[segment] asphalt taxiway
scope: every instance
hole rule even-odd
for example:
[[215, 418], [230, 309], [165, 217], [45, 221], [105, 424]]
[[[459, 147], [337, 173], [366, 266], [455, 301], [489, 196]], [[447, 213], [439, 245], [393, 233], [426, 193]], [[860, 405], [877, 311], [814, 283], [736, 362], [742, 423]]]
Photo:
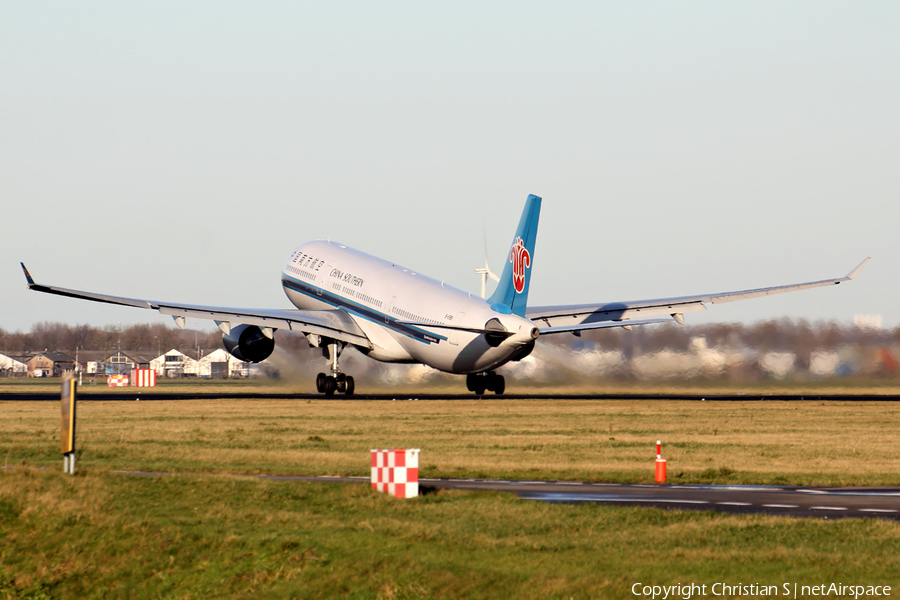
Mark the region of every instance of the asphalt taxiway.
[[758, 513], [793, 516], [844, 517], [885, 517], [900, 519], [900, 488], [835, 488], [723, 485], [680, 485], [626, 484], [556, 481], [552, 482], [471, 480], [421, 480], [420, 485], [448, 489], [491, 490], [512, 492], [525, 499], [559, 503], [597, 503], [615, 505], [652, 506], [669, 509], [710, 510], [732, 513]]
[[[587, 482], [483, 479], [449, 479], [423, 478], [418, 481], [423, 494], [443, 489], [474, 491], [495, 491], [512, 493], [524, 499], [553, 503], [592, 503], [623, 506], [652, 506], [665, 509], [692, 510], [710, 510], [729, 513], [753, 513], [799, 517], [843, 518], [850, 517], [876, 517], [900, 520], [900, 487], [861, 488], [785, 487], [779, 486], [626, 484]], [[369, 477], [266, 475], [230, 475], [232, 476], [283, 481], [300, 481], [341, 484], [370, 484]], [[134, 471], [114, 471], [119, 474], [149, 476], [198, 475], [194, 473], [177, 473]]]

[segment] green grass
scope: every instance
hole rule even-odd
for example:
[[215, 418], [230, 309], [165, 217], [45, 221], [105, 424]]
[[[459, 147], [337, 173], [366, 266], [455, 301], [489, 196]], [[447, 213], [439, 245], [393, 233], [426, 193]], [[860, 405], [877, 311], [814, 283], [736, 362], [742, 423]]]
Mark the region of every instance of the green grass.
[[[728, 402], [568, 400], [564, 401], [487, 399], [460, 401], [203, 400], [199, 401], [81, 402], [78, 409], [78, 453], [81, 464], [113, 469], [327, 475], [367, 475], [369, 448], [421, 447], [421, 474], [426, 477], [494, 477], [652, 483], [656, 439], [662, 439], [670, 482], [820, 485], [900, 485], [900, 455], [891, 444], [900, 425], [900, 404], [888, 402]], [[59, 466], [59, 404], [55, 402], [0, 402], [0, 465]]]
[[[231, 400], [111, 402], [82, 402], [78, 409], [78, 476], [62, 475], [59, 451], [60, 406], [55, 402], [0, 402], [0, 464], [13, 467], [0, 472], [0, 598], [442, 598], [627, 598], [633, 583], [798, 583], [845, 582], [898, 586], [900, 523], [875, 519], [802, 519], [619, 507], [547, 505], [501, 494], [441, 492], [406, 501], [379, 495], [364, 485], [326, 485], [211, 476], [202, 473], [368, 474], [371, 447], [421, 447], [421, 476], [652, 481], [656, 438], [663, 438], [671, 482], [900, 485], [900, 460], [892, 439], [900, 424], [900, 406], [895, 403], [803, 402], [546, 401], [493, 399], [489, 400], [409, 402]], [[149, 478], [114, 474], [113, 469], [141, 469], [195, 474]]]
[[192, 476], [146, 478], [120, 475], [86, 467], [75, 477], [23, 469], [0, 474], [0, 591], [12, 597], [118, 598], [628, 598], [636, 581], [650, 584], [738, 582], [774, 585], [796, 581], [811, 585], [835, 580], [897, 586], [900, 562], [896, 547], [900, 524], [890, 521], [797, 519], [583, 505], [547, 505], [500, 494], [443, 492], [402, 501], [372, 492], [367, 486], [314, 484]]

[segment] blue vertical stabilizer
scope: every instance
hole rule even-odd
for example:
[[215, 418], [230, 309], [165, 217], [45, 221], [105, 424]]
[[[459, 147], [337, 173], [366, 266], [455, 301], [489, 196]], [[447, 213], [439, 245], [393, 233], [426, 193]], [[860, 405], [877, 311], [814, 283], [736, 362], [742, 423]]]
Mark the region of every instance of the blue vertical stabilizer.
[[496, 290], [487, 301], [497, 312], [508, 312], [521, 316], [525, 314], [534, 255], [534, 251], [542, 198], [529, 194], [509, 252], [506, 257], [505, 265]]

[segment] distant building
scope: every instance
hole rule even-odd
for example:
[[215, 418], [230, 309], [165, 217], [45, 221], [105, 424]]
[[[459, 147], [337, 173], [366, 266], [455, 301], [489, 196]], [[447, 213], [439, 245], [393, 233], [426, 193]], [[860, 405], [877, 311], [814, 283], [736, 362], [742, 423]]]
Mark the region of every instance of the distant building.
[[103, 360], [106, 355], [103, 351], [90, 351], [80, 350], [78, 354], [78, 361], [82, 367], [84, 375], [96, 375], [103, 374], [104, 370], [103, 364]]
[[883, 326], [883, 319], [882, 315], [864, 314], [866, 315], [854, 315], [854, 324], [858, 329], [881, 330]]
[[249, 364], [239, 360], [223, 349], [219, 349], [212, 351], [208, 351], [200, 358], [198, 366], [198, 372], [200, 377], [209, 378], [244, 378], [249, 376]]
[[796, 357], [792, 352], [768, 352], [761, 356], [757, 362], [761, 370], [776, 379], [783, 379], [793, 373], [795, 369]]
[[199, 362], [174, 348], [166, 353], [154, 359], [149, 362], [149, 368], [155, 370], [158, 377], [180, 378], [183, 377], [197, 377], [199, 374]]
[[26, 363], [16, 360], [15, 358], [0, 354], [0, 376], [10, 377], [11, 376], [24, 376], [27, 372], [28, 368]]
[[45, 352], [32, 356], [27, 362], [27, 376], [39, 378], [42, 377], [60, 377], [67, 373], [74, 373], [75, 369], [75, 363], [74, 359], [64, 353], [56, 352]]
[[824, 349], [819, 349], [811, 352], [809, 363], [809, 372], [816, 377], [830, 377], [836, 374], [841, 363], [840, 357], [838, 353]]
[[146, 368], [150, 368], [151, 359], [143, 356], [132, 354], [126, 354], [119, 351], [103, 358], [103, 372], [100, 374], [113, 375], [129, 374], [133, 369]]
[[79, 361], [83, 366], [85, 375], [94, 376], [128, 374], [131, 370], [139, 368], [150, 368], [151, 359], [143, 355], [118, 351], [111, 354], [101, 351], [79, 351]]

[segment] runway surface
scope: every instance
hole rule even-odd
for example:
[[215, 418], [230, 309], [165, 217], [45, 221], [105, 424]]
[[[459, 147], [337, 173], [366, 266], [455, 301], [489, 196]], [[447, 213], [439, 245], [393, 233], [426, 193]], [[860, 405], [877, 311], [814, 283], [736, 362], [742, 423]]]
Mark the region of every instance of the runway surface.
[[[419, 480], [420, 492], [425, 494], [441, 489], [476, 491], [496, 491], [513, 493], [524, 499], [553, 503], [594, 503], [624, 506], [652, 506], [667, 509], [690, 510], [710, 510], [729, 513], [754, 513], [800, 517], [840, 518], [853, 517], [876, 517], [900, 520], [900, 488], [833, 488], [723, 485], [679, 485], [623, 484], [585, 482], [472, 479], [439, 479], [425, 478]], [[231, 476], [284, 481], [299, 481], [350, 484], [371, 484], [368, 477], [253, 475], [231, 475]], [[113, 471], [124, 475], [155, 476], [192, 475], [198, 474], [136, 471]]]
[[[350, 397], [339, 395], [328, 397], [321, 394], [307, 393], [217, 393], [195, 392], [187, 393], [150, 391], [138, 388], [124, 388], [128, 391], [90, 391], [90, 388], [80, 387], [78, 393], [78, 401], [150, 401], [238, 399], [317, 400], [338, 402], [352, 400], [390, 401], [410, 400], [431, 401], [438, 400], [515, 399], [558, 400], [673, 400], [708, 401], [900, 401], [900, 395], [894, 394], [727, 394], [673, 394], [651, 393], [607, 394], [569, 394], [537, 393], [525, 394], [507, 393], [501, 396], [490, 394], [478, 396], [471, 393], [451, 394], [444, 393], [402, 394], [357, 394]], [[60, 392], [44, 393], [6, 392], [0, 394], [0, 401], [60, 401]]]

